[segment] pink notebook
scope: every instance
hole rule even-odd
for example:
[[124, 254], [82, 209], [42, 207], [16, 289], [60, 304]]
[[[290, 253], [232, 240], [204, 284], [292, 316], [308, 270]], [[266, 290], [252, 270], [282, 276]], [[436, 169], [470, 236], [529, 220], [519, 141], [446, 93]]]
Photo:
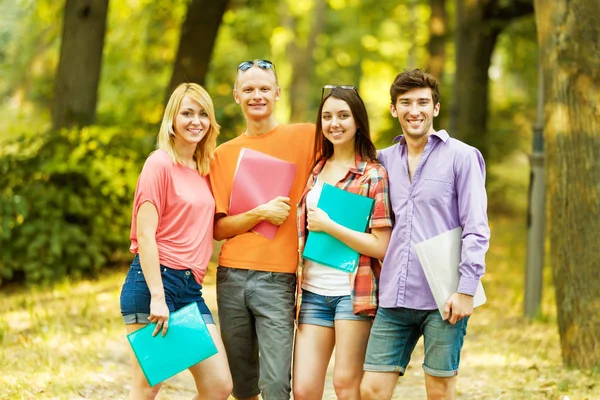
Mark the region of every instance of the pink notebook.
[[[292, 186], [296, 171], [296, 165], [252, 149], [243, 148], [240, 153], [232, 187], [229, 210], [229, 215], [236, 215], [250, 210], [279, 196], [288, 197]], [[271, 240], [275, 237], [278, 227], [267, 221], [262, 221], [254, 227], [253, 231]]]

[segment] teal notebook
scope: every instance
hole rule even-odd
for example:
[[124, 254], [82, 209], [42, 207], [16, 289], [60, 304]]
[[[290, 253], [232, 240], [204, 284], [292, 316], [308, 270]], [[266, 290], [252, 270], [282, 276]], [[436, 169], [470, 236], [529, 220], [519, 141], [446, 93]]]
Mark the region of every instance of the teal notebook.
[[168, 330], [164, 337], [160, 331], [154, 338], [152, 334], [156, 326], [152, 324], [126, 335], [146, 378], [151, 386], [155, 385], [213, 355], [218, 352], [211, 337], [204, 321], [199, 311], [196, 303], [192, 303], [170, 314]]
[[[350, 229], [362, 232], [366, 231], [374, 203], [374, 199], [349, 192], [328, 184], [324, 184], [317, 206], [326, 212], [332, 220]], [[354, 272], [358, 265], [359, 253], [325, 232], [309, 232], [303, 254], [303, 258], [350, 273]]]

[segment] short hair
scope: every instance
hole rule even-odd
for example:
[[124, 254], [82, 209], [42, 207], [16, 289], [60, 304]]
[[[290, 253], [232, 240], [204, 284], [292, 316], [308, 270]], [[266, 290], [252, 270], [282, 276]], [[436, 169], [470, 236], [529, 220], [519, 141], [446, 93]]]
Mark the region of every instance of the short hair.
[[439, 103], [440, 96], [438, 83], [436, 79], [431, 75], [418, 69], [414, 69], [412, 70], [406, 70], [398, 74], [395, 79], [390, 88], [391, 104], [395, 105], [398, 96], [415, 89], [427, 88], [431, 88], [433, 102], [434, 106]]
[[195, 83], [181, 83], [172, 93], [165, 109], [157, 141], [157, 149], [161, 149], [167, 152], [171, 157], [174, 163], [184, 164], [174, 150], [175, 133], [174, 130], [174, 123], [184, 97], [187, 96], [198, 103], [207, 114], [210, 121], [210, 126], [209, 130], [198, 144], [195, 151], [194, 156], [198, 171], [201, 175], [206, 176], [210, 169], [210, 164], [217, 144], [217, 140], [220, 130], [220, 126], [216, 120], [213, 103], [211, 97], [203, 87]]
[[[243, 70], [238, 67], [236, 70], [236, 75], [234, 83], [234, 89], [237, 89], [237, 85], [240, 75], [248, 71], [253, 68], [258, 68], [264, 71], [271, 71], [275, 79], [275, 87], [279, 87], [277, 74], [275, 66], [271, 61], [257, 59], [250, 61], [252, 64], [248, 69]], [[258, 63], [262, 61], [265, 61], [269, 63], [271, 67], [267, 68], [261, 67]]]
[[356, 124], [357, 130], [354, 140], [354, 147], [363, 160], [370, 161], [377, 161], [377, 153], [376, 148], [371, 139], [368, 114], [364, 103], [356, 89], [346, 89], [339, 87], [334, 87], [327, 95], [322, 98], [318, 111], [316, 123], [315, 142], [315, 157], [317, 161], [321, 158], [329, 159], [333, 154], [333, 145], [330, 141], [326, 139], [322, 132], [322, 124], [321, 120], [322, 112], [325, 101], [331, 97], [342, 100], [347, 103], [349, 107]]

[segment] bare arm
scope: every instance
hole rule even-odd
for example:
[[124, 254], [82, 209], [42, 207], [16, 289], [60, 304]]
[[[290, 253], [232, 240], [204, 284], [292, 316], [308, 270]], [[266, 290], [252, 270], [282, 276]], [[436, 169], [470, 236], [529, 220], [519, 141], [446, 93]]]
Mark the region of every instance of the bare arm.
[[310, 231], [322, 231], [334, 237], [361, 254], [379, 259], [383, 259], [387, 249], [392, 231], [391, 227], [373, 228], [370, 233], [354, 231], [337, 223], [330, 219], [328, 215], [322, 210], [317, 208], [308, 210], [307, 219], [308, 224], [307, 226]]
[[136, 232], [139, 248], [138, 252], [143, 273], [151, 295], [150, 311], [149, 322], [157, 324], [152, 336], [157, 334], [162, 327], [162, 334], [165, 335], [168, 328], [169, 310], [166, 303], [160, 268], [159, 256], [156, 241], [156, 232], [158, 224], [158, 213], [154, 205], [149, 202], [145, 202], [139, 208], [137, 215], [137, 230]]
[[227, 216], [223, 214], [218, 214], [215, 218], [214, 231], [213, 236], [215, 240], [221, 240], [228, 239], [248, 231], [261, 221], [269, 221], [275, 225], [279, 225], [283, 224], [289, 215], [290, 209], [289, 203], [290, 199], [287, 197], [278, 197], [265, 204], [259, 206], [254, 209], [241, 214], [231, 216]]

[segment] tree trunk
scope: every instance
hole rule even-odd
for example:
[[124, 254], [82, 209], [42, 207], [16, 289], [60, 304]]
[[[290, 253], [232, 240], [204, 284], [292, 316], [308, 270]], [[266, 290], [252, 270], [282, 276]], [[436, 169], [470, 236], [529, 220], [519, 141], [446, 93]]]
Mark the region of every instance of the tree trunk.
[[182, 26], [178, 50], [171, 79], [165, 94], [165, 105], [174, 90], [179, 84], [186, 82], [192, 82], [204, 85], [218, 31], [228, 4], [228, 0], [193, 0], [189, 3], [187, 14]]
[[456, 0], [456, 42], [456, 72], [454, 86], [453, 100], [450, 118], [450, 134], [478, 148], [485, 158], [489, 152], [486, 135], [487, 131], [488, 102], [489, 86], [488, 72], [491, 62], [491, 58], [498, 36], [507, 25], [515, 18], [531, 13], [533, 9], [532, 0], [475, 0], [471, 1], [463, 0]]
[[600, 102], [600, 19], [596, 0], [535, 0], [538, 37], [542, 53], [545, 96], [545, 144], [550, 246], [550, 256], [555, 286], [559, 329], [563, 359], [568, 366], [587, 368], [600, 367], [600, 276], [598, 272], [600, 248], [600, 116], [598, 109]]
[[[290, 99], [290, 122], [306, 121], [310, 94], [310, 90], [314, 90], [310, 83], [310, 78], [313, 67], [313, 59], [312, 54], [315, 48], [317, 36], [322, 32], [325, 20], [326, 0], [316, 0], [314, 6], [312, 19], [313, 23], [305, 46], [299, 46], [298, 40], [291, 41], [287, 48], [287, 52], [292, 62], [292, 76], [289, 93], [291, 94]], [[293, 24], [291, 21], [287, 21], [288, 25]]]
[[446, 10], [446, 0], [430, 0], [431, 14], [429, 21], [429, 38], [428, 47], [429, 57], [426, 71], [435, 77], [441, 83], [443, 78], [443, 74], [446, 57], [445, 47], [448, 28], [448, 18]]
[[108, 5], [108, 0], [67, 0], [65, 6], [62, 38], [59, 62], [56, 75], [54, 104], [52, 110], [53, 128], [58, 129], [75, 125], [82, 126], [91, 124], [95, 119], [98, 86], [100, 78]]
[[490, 24], [486, 19], [483, 8], [474, 2], [470, 3], [458, 0], [456, 12], [457, 16], [456, 41], [456, 69], [453, 107], [450, 119], [450, 133], [460, 139], [479, 149], [486, 159], [488, 151], [485, 136], [487, 126], [489, 87], [488, 69], [491, 63], [491, 58], [501, 27]]

